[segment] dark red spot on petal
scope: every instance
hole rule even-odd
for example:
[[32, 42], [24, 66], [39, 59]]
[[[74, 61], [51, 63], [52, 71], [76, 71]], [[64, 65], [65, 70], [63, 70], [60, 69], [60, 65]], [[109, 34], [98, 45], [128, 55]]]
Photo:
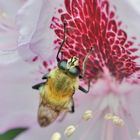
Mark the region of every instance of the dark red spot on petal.
[[39, 56], [35, 56], [32, 60], [32, 62], [33, 62], [37, 61], [38, 57]]
[[58, 9], [58, 12], [61, 13], [64, 11], [62, 9]]
[[45, 68], [49, 67], [48, 66], [48, 63], [46, 61], [42, 61], [44, 62], [42, 63]]

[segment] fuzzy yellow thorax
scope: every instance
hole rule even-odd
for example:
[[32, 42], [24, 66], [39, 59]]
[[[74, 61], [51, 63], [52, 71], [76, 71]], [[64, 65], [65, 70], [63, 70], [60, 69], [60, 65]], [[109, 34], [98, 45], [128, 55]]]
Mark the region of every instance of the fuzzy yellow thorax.
[[78, 86], [78, 79], [70, 76], [66, 74], [61, 70], [57, 68], [53, 70], [49, 73], [49, 77], [47, 83], [44, 88], [42, 95], [45, 101], [50, 102], [50, 103], [58, 106], [58, 105], [61, 106], [66, 105], [70, 101], [72, 96], [73, 96], [74, 91]]

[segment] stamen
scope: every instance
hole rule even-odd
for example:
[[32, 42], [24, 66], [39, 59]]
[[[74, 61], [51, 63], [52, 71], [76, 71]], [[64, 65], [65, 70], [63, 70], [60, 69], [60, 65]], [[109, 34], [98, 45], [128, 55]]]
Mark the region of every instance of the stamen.
[[51, 138], [51, 140], [61, 140], [61, 134], [59, 132], [55, 132], [55, 134], [54, 132]]
[[105, 113], [104, 119], [106, 120], [110, 120], [114, 123], [113, 124], [121, 126], [125, 125], [124, 124], [123, 118], [122, 120], [119, 116], [115, 115], [111, 114], [113, 113], [107, 113], [106, 115]]
[[140, 129], [137, 133], [137, 134], [140, 138]]
[[7, 15], [4, 11], [2, 14], [1, 12], [1, 16], [5, 18], [7, 17]]
[[123, 126], [124, 125], [124, 121], [118, 116], [114, 115], [112, 118], [112, 122], [117, 125]]
[[83, 115], [83, 119], [87, 121], [88, 120], [92, 118], [93, 118], [93, 114], [91, 110], [86, 110], [88, 111], [85, 111]]
[[1, 11], [0, 12], [0, 16], [6, 18], [7, 16], [7, 14], [5, 12]]
[[69, 126], [65, 129], [64, 134], [65, 135], [68, 137], [72, 135], [75, 131], [76, 129], [74, 125], [71, 125]]
[[104, 119], [107, 120], [112, 120], [113, 114], [111, 113], [107, 113], [106, 115], [105, 113]]

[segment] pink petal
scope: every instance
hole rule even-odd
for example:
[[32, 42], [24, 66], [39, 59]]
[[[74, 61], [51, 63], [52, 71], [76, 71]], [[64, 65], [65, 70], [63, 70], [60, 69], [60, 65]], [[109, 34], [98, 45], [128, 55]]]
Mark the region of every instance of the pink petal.
[[[56, 53], [54, 50], [53, 40], [55, 36], [52, 30], [50, 30], [50, 24], [51, 18], [54, 13], [55, 3], [50, 1], [40, 0], [41, 1], [35, 0], [28, 0], [21, 8], [18, 12], [17, 15], [16, 21], [19, 31], [20, 37], [19, 35], [18, 43], [20, 54], [27, 60], [33, 60], [34, 57], [38, 56], [39, 59], [44, 60], [49, 60], [50, 56], [52, 59], [55, 53], [56, 55]], [[58, 2], [57, 2], [58, 4], [60, 3]]]
[[[122, 128], [115, 127], [111, 124], [103, 120], [103, 112], [101, 112], [99, 107], [104, 96], [108, 96], [109, 88], [116, 89], [114, 86], [115, 84], [111, 81], [109, 76], [106, 76], [103, 80], [101, 79], [93, 85], [89, 94], [85, 95], [80, 92], [75, 94], [76, 110], [75, 114], [69, 114], [63, 122], [56, 121], [46, 129], [43, 129], [38, 126], [36, 119], [38, 104], [39, 100], [38, 96], [38, 92], [31, 89], [32, 85], [39, 82], [42, 75], [37, 72], [38, 71], [39, 63], [26, 63], [19, 59], [15, 63], [0, 67], [1, 72], [0, 75], [1, 82], [0, 87], [1, 91], [0, 102], [0, 131], [2, 132], [9, 128], [19, 126], [17, 127], [24, 126], [31, 127], [31, 129], [25, 133], [16, 138], [16, 140], [23, 140], [28, 139], [32, 140], [39, 139], [50, 139], [53, 132], [58, 131], [62, 133], [67, 126], [71, 124], [76, 124], [80, 122], [76, 132], [70, 139], [86, 139], [109, 140], [115, 140], [116, 138], [120, 140], [129, 140], [131, 137], [129, 133], [129, 128], [130, 124]], [[18, 40], [18, 43], [20, 54], [24, 56], [28, 60], [32, 60], [36, 61], [38, 57], [43, 60], [55, 59], [56, 52], [54, 52], [54, 46], [53, 41], [56, 37], [53, 32], [50, 28], [51, 17], [57, 13], [53, 12], [59, 7], [64, 6], [59, 3], [64, 3], [58, 1], [28, 0], [21, 8], [18, 12], [16, 19], [20, 36]], [[135, 10], [125, 1], [119, 1], [115, 0], [111, 2], [117, 6], [117, 10], [120, 19], [123, 19], [123, 22], [127, 23], [128, 27], [127, 30], [129, 34], [135, 35], [139, 37], [140, 33], [139, 26], [139, 17]], [[131, 87], [131, 84], [126, 84], [126, 85], [122, 83], [120, 86], [118, 83], [117, 87], [120, 94], [117, 94], [120, 100], [123, 98], [128, 101], [128, 104], [124, 104], [126, 108], [130, 107], [130, 113], [132, 113], [132, 117], [138, 125], [139, 123], [139, 89], [139, 85]], [[94, 118], [88, 122], [81, 121], [82, 113], [88, 109], [92, 109], [95, 114]], [[125, 122], [129, 121], [128, 117], [122, 115]], [[14, 45], [14, 41], [18, 38], [15, 38], [11, 41]], [[63, 139], [67, 139], [66, 137], [62, 136]], [[125, 16], [128, 12], [129, 16]], [[120, 108], [120, 112], [124, 109]], [[15, 45], [11, 48], [16, 48]], [[48, 65], [45, 62], [44, 65]], [[133, 122], [131, 119], [133, 126], [134, 126]], [[9, 45], [7, 48], [9, 49]], [[123, 95], [123, 93], [127, 93]]]
[[20, 60], [21, 61], [18, 61], [13, 64], [11, 64], [0, 67], [1, 72], [0, 73], [0, 87], [1, 91], [0, 102], [0, 117], [1, 115], [0, 122], [0, 131], [3, 131], [9, 128], [14, 127], [20, 127], [25, 126], [29, 127], [32, 126], [33, 122], [36, 124], [36, 117], [36, 112], [38, 104], [38, 93], [31, 88], [34, 83], [36, 83], [35, 80], [40, 75], [36, 75], [35, 73], [37, 69], [37, 66], [33, 65], [31, 65]]
[[[17, 5], [15, 5], [12, 3], [7, 2], [2, 0], [1, 2], [0, 0], [0, 7], [1, 5], [0, 12], [0, 65], [12, 63], [16, 61], [20, 58], [16, 49], [17, 47], [17, 39], [18, 33], [17, 35], [16, 27], [14, 21], [15, 13], [19, 7], [21, 3], [19, 2], [17, 2]], [[11, 4], [12, 6], [12, 8], [8, 8], [10, 7]]]
[[[115, 4], [116, 9], [117, 9], [116, 11], [119, 16], [119, 18], [123, 23], [123, 28], [125, 28], [130, 36], [128, 36], [132, 38], [136, 41], [133, 42], [135, 42], [134, 47], [135, 47], [139, 48], [140, 42], [139, 37], [140, 39], [140, 31], [139, 24], [138, 24], [140, 21], [140, 13], [138, 9], [138, 8], [140, 4], [140, 2], [137, 0], [126, 0], [122, 1], [114, 0], [110, 0], [110, 1], [114, 6]], [[138, 51], [134, 53], [137, 55], [140, 56], [140, 51]], [[136, 61], [139, 65], [140, 63], [140, 59], [137, 59]], [[125, 4], [125, 8], [124, 10], [124, 6]]]

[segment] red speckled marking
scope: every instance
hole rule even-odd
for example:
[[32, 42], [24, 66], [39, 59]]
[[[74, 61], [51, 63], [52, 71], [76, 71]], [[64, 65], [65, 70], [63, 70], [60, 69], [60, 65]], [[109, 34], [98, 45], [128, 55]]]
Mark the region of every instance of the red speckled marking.
[[45, 68], [47, 68], [48, 64], [46, 61], [43, 61], [42, 63]]
[[[57, 38], [54, 42], [56, 45], [61, 44], [63, 37], [63, 22], [66, 22], [66, 42], [63, 48], [63, 58], [67, 59], [74, 56], [78, 56], [80, 59], [80, 66], [81, 68], [84, 59], [89, 49], [94, 46], [93, 52], [90, 57], [87, 63], [86, 78], [92, 78], [96, 79], [101, 74], [99, 73], [103, 71], [102, 67], [107, 66], [110, 71], [117, 79], [121, 79], [128, 76], [136, 71], [140, 69], [136, 64], [136, 63], [133, 61], [139, 57], [132, 54], [138, 50], [132, 47], [133, 41], [128, 40], [127, 33], [120, 27], [122, 23], [121, 21], [117, 21], [115, 17], [116, 17], [114, 10], [110, 10], [110, 6], [108, 1], [104, 0], [84, 0], [82, 3], [82, 0], [64, 0], [65, 7], [67, 12], [63, 12], [64, 10], [58, 8], [59, 17], [52, 17], [52, 23], [50, 27], [53, 29], [57, 36]], [[132, 37], [133, 40], [136, 38]]]
[[33, 62], [37, 61], [38, 57], [39, 56], [35, 56], [32, 60], [32, 62]]

